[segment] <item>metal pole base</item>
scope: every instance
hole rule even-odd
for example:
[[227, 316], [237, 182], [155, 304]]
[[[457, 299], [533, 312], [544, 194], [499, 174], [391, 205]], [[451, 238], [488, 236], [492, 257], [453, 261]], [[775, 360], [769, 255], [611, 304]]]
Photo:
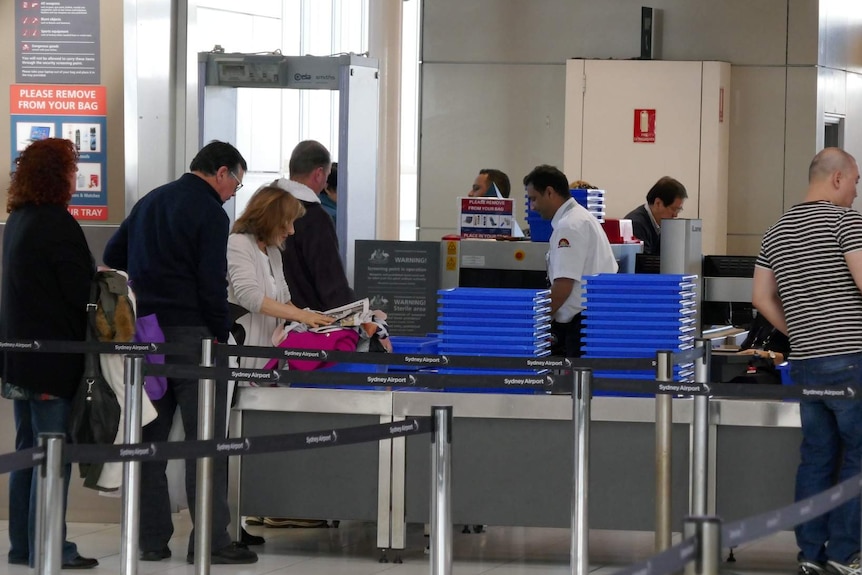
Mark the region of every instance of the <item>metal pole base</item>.
[[685, 575], [719, 575], [721, 559], [721, 520], [714, 516], [703, 516], [699, 517], [687, 517], [684, 522], [684, 535], [686, 539], [693, 536], [697, 538], [697, 550], [694, 560], [688, 563], [684, 571]]

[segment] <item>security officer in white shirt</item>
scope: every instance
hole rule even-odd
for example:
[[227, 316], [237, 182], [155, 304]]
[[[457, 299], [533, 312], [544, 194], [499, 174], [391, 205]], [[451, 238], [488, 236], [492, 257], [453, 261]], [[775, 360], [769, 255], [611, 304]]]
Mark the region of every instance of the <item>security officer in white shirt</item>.
[[617, 273], [618, 266], [607, 237], [597, 219], [571, 197], [567, 176], [554, 166], [539, 165], [524, 178], [523, 183], [532, 209], [546, 219], [550, 219], [553, 230], [547, 255], [548, 275], [551, 286], [552, 333], [555, 340], [551, 348], [552, 354], [575, 358], [581, 357], [582, 289], [582, 277], [602, 273]]

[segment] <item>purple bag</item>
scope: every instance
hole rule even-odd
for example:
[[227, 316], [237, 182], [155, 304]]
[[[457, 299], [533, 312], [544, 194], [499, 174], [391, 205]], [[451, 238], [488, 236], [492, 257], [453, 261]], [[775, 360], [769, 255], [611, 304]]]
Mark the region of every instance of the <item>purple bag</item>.
[[[144, 316], [138, 317], [136, 321], [136, 327], [134, 341], [140, 343], [144, 342], [149, 343], [164, 343], [165, 339], [164, 335], [158, 323], [156, 313]], [[144, 389], [148, 397], [152, 400], [156, 400], [160, 399], [165, 395], [167, 388], [167, 378], [163, 376], [146, 375], [144, 383]], [[165, 357], [163, 354], [146, 354], [145, 357], [146, 362], [152, 364], [165, 364]]]
[[[293, 348], [330, 351], [356, 351], [359, 335], [355, 330], [346, 328], [337, 330], [320, 333], [308, 331], [304, 332], [291, 331], [278, 347], [283, 348]], [[286, 361], [290, 369], [303, 371], [314, 370], [331, 366], [334, 363], [321, 360], [295, 360]], [[279, 359], [271, 359], [262, 369], [272, 369], [276, 367]]]

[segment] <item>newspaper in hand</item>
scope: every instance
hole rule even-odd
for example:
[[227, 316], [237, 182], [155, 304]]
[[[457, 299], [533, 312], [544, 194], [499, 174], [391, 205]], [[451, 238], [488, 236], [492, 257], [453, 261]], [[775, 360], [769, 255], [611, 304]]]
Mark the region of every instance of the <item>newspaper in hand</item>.
[[325, 311], [319, 312], [334, 319], [332, 326], [349, 327], [356, 327], [366, 322], [370, 321], [370, 306], [368, 298], [364, 298], [348, 304]]

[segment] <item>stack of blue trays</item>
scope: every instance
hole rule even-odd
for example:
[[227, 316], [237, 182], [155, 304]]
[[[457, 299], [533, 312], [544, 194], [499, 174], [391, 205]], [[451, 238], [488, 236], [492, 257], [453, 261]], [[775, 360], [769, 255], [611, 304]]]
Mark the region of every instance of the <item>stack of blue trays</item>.
[[[438, 353], [448, 355], [540, 357], [550, 355], [550, 291], [529, 289], [462, 288], [438, 290], [438, 331], [440, 339]], [[463, 374], [467, 373], [488, 374], [535, 373], [528, 370], [521, 371], [476, 369], [440, 369], [439, 373]], [[456, 391], [489, 391], [482, 389], [460, 389]]]
[[591, 213], [596, 216], [600, 223], [603, 223], [605, 214], [604, 190], [590, 189], [572, 189], [570, 192], [572, 196], [578, 203], [584, 207]]
[[[581, 205], [596, 217], [600, 223], [603, 223], [605, 215], [604, 190], [586, 189], [571, 189], [570, 192], [572, 197]], [[531, 241], [538, 242], [545, 242], [549, 241], [552, 230], [549, 220], [545, 220], [537, 213], [530, 209], [529, 201], [525, 195], [526, 213], [526, 222], [530, 230], [530, 235]]]
[[[663, 274], [601, 274], [585, 278], [585, 305], [582, 344], [582, 355], [586, 358], [655, 358], [657, 351], [684, 351], [693, 347], [696, 330], [696, 307], [695, 276]], [[655, 370], [608, 370], [594, 372], [595, 378], [610, 378], [655, 380]], [[674, 381], [691, 381], [693, 374], [693, 363], [673, 367]]]

